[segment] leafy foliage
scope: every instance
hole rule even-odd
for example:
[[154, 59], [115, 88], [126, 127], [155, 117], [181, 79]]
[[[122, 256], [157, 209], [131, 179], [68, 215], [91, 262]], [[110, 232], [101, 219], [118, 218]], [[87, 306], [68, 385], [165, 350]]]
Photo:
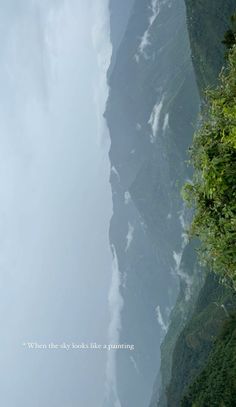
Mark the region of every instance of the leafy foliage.
[[202, 242], [201, 253], [201, 259], [206, 263], [225, 280], [229, 280], [236, 289], [236, 45], [229, 53], [227, 68], [221, 72], [219, 85], [213, 90], [207, 90], [207, 103], [203, 117], [203, 121], [200, 128], [195, 135], [191, 152], [191, 158], [195, 170], [193, 180], [185, 185], [183, 195], [187, 202], [195, 208], [195, 214], [189, 232], [190, 236], [198, 236]]

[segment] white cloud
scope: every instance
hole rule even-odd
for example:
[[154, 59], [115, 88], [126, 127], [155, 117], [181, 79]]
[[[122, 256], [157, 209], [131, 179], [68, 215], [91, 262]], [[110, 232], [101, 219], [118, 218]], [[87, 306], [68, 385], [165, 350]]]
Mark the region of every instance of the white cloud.
[[136, 53], [134, 56], [134, 58], [137, 64], [139, 63], [139, 59], [140, 59], [139, 55]]
[[[111, 316], [108, 334], [109, 344], [118, 344], [119, 342], [121, 326], [121, 313], [123, 308], [124, 302], [122, 296], [120, 292], [121, 282], [121, 278], [116, 251], [114, 246], [112, 246], [113, 259], [112, 268], [112, 279], [108, 298], [109, 302], [110, 314]], [[106, 380], [106, 397], [107, 401], [112, 401], [115, 406], [121, 407], [119, 399], [117, 390], [116, 371], [116, 350], [109, 350], [107, 353]]]
[[166, 324], [162, 315], [161, 310], [159, 305], [158, 305], [155, 310], [156, 312], [157, 319], [160, 326], [164, 333], [166, 333], [168, 329], [168, 324]]
[[146, 57], [145, 50], [150, 44], [150, 37], [149, 30], [150, 29], [146, 30], [141, 39], [141, 40], [138, 51], [139, 51], [139, 54], [141, 54]]
[[112, 46], [110, 40], [110, 27], [109, 20], [110, 18], [108, 10], [109, 8], [109, 0], [100, 1], [102, 0], [94, 0], [93, 5], [93, 10], [92, 14], [94, 22], [92, 32], [92, 42], [97, 55], [97, 62], [100, 80], [94, 84], [94, 98], [97, 109], [97, 120], [98, 134], [101, 142], [106, 141], [110, 142], [109, 137], [107, 137], [108, 132], [106, 122], [103, 117], [103, 113], [105, 109], [105, 104], [109, 94], [109, 90], [107, 82], [107, 71], [109, 67], [111, 59], [112, 53]]
[[133, 240], [134, 231], [134, 227], [129, 223], [128, 224], [128, 232], [126, 238], [127, 243], [126, 244], [126, 249], [124, 250], [128, 251]]
[[140, 55], [141, 55], [145, 58], [147, 58], [147, 55], [145, 51], [146, 49], [150, 44], [150, 30], [152, 26], [159, 14], [161, 9], [161, 5], [166, 2], [165, 1], [159, 0], [152, 0], [150, 5], [149, 7], [151, 14], [149, 18], [149, 22], [148, 27], [144, 33], [142, 37], [139, 45], [137, 54], [135, 56], [136, 61], [138, 64]]
[[158, 16], [160, 12], [161, 1], [159, 0], [152, 0], [151, 4], [151, 8], [150, 6], [152, 13], [150, 17], [149, 20], [150, 28]]
[[185, 293], [185, 300], [188, 301], [190, 300], [192, 291], [191, 292], [192, 288], [193, 281], [191, 276], [182, 270], [181, 265], [183, 250], [182, 251], [178, 253], [174, 251], [173, 253], [173, 257], [175, 262], [175, 271], [177, 275], [178, 276], [184, 281], [186, 286]]
[[129, 204], [131, 200], [131, 196], [129, 192], [130, 191], [126, 191], [124, 195], [125, 206], [126, 205], [128, 205]]
[[187, 218], [188, 212], [187, 214], [186, 206], [183, 204], [182, 210], [179, 213], [179, 219], [182, 229], [182, 248], [184, 248], [187, 244], [189, 239], [188, 238], [187, 232], [186, 232], [188, 224]]
[[111, 168], [111, 172], [113, 172], [116, 176], [119, 182], [120, 182], [120, 176], [116, 168], [114, 167], [116, 166], [112, 166]]
[[159, 125], [161, 112], [163, 105], [163, 98], [160, 102], [160, 103], [155, 104], [155, 105], [152, 111], [148, 124], [150, 124], [152, 130], [152, 134], [150, 135], [150, 139], [151, 143], [154, 143], [156, 139], [159, 128]]
[[182, 228], [182, 232], [181, 236], [182, 238], [181, 249], [179, 253], [175, 252], [174, 250], [173, 255], [173, 256], [175, 263], [175, 271], [178, 276], [184, 281], [186, 286], [185, 291], [185, 300], [188, 301], [190, 300], [193, 281], [192, 277], [187, 273], [182, 270], [181, 265], [182, 258], [184, 250], [188, 242], [188, 237], [186, 231], [187, 223], [187, 219], [186, 221], [187, 215], [186, 207], [183, 203], [183, 207], [179, 213], [179, 220]]
[[126, 289], [128, 275], [127, 272], [123, 272], [122, 277], [122, 288], [125, 289]]
[[169, 126], [169, 113], [167, 113], [164, 118], [163, 129], [163, 131], [167, 131], [166, 130]]
[[139, 374], [140, 374], [140, 372], [137, 364], [133, 356], [130, 356], [130, 359], [134, 367], [135, 371]]

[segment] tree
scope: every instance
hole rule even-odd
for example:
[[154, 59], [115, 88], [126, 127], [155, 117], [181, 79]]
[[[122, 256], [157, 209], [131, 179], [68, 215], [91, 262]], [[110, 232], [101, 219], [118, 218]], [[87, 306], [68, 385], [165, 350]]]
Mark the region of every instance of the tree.
[[225, 32], [224, 39], [222, 42], [226, 47], [229, 51], [236, 43], [236, 12], [235, 14], [231, 16], [230, 24], [230, 28]]

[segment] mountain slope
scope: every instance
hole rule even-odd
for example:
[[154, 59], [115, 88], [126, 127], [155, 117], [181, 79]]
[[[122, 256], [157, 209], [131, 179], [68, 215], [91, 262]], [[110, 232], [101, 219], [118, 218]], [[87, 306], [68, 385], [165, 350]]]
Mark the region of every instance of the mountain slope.
[[191, 290], [192, 278], [198, 277], [195, 252], [191, 258], [191, 266], [186, 267], [186, 272], [182, 270], [179, 259], [184, 257], [185, 245], [183, 233], [184, 223], [189, 216], [180, 196], [180, 187], [192, 173], [186, 165], [186, 150], [191, 142], [194, 126], [199, 110], [199, 97], [193, 69], [186, 23], [184, 0], [153, 1], [149, 0], [135, 0], [120, 46], [114, 50], [116, 54], [108, 76], [110, 91], [105, 115], [110, 133], [111, 143], [110, 155], [111, 167], [111, 184], [113, 199], [113, 214], [110, 227], [110, 242], [116, 253], [119, 267], [120, 283], [119, 289], [123, 302], [120, 318], [119, 341], [123, 343], [134, 343], [135, 351], [129, 356], [122, 352], [116, 352], [116, 385], [117, 397], [123, 407], [148, 405], [152, 392], [152, 387], [160, 361], [160, 344], [166, 330], [170, 311], [175, 302], [181, 280], [181, 291], [189, 293]]
[[224, 34], [229, 27], [230, 20], [230, 16], [234, 13], [236, 5], [235, 0], [185, 0], [186, 5], [188, 28], [192, 52], [192, 56], [198, 85], [203, 95], [205, 88], [216, 83], [219, 73], [221, 70], [225, 53], [225, 49], [222, 43], [224, 36]]
[[182, 407], [201, 406], [208, 405], [214, 407], [222, 406], [229, 407], [234, 406], [236, 398], [236, 328], [236, 319], [234, 313], [225, 323], [221, 333], [214, 344], [214, 347], [212, 352], [205, 367], [201, 373], [190, 387], [182, 402]]
[[[207, 278], [195, 306], [188, 312], [189, 308], [184, 311], [189, 315], [182, 328], [176, 331], [175, 339], [172, 343], [173, 349], [173, 360], [170, 361], [168, 345], [170, 341], [168, 333], [162, 345], [162, 368], [161, 366], [163, 389], [157, 406], [179, 406], [184, 393], [188, 391], [188, 386], [198, 375], [208, 362], [208, 357], [215, 348], [215, 341], [219, 334], [225, 321], [227, 321], [229, 312], [234, 310], [236, 305], [234, 292], [220, 283], [211, 273]], [[198, 2], [186, 0], [189, 32], [193, 59], [197, 81], [202, 96], [206, 86], [217, 82], [218, 75], [225, 62], [224, 58], [225, 50], [221, 42], [225, 31], [228, 27], [228, 21], [236, 6], [235, 1], [217, 1], [217, 5], [214, 1]], [[170, 333], [176, 325], [177, 318], [175, 312], [179, 307], [180, 297], [173, 311], [170, 326]], [[157, 396], [154, 401], [152, 405], [157, 405]], [[169, 369], [165, 369], [167, 358]], [[207, 404], [195, 404], [201, 406]], [[167, 391], [167, 399], [165, 396]]]

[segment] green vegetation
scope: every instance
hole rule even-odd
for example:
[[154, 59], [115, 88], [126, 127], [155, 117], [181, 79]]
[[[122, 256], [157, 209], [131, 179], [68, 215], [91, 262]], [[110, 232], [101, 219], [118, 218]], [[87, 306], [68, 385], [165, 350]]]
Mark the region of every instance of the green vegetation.
[[234, 314], [225, 322], [223, 330], [221, 334], [215, 343], [214, 348], [208, 360], [207, 364], [201, 373], [189, 388], [188, 392], [184, 397], [182, 403], [182, 407], [202, 407], [206, 406], [217, 407], [231, 407], [235, 405], [236, 399], [236, 315]]
[[199, 268], [196, 252], [197, 242], [193, 241], [189, 242], [184, 251], [181, 263], [182, 272], [189, 276], [192, 282], [193, 290], [191, 290], [191, 296], [186, 301], [186, 290], [188, 289], [183, 281], [180, 282], [180, 290], [176, 304], [170, 315], [170, 325], [165, 338], [161, 346], [161, 366], [162, 386], [159, 397], [159, 402], [158, 406], [166, 406], [166, 390], [171, 380], [172, 370], [172, 363], [173, 355], [178, 338], [183, 330], [187, 321], [191, 318], [194, 311], [196, 302], [200, 291], [201, 290], [205, 280], [205, 273]]
[[[232, 15], [230, 21], [230, 28], [225, 32], [224, 39], [222, 42], [226, 47], [230, 51], [235, 44], [236, 42], [236, 13]], [[228, 56], [228, 53], [225, 55]]]
[[[172, 377], [167, 390], [168, 407], [175, 407], [180, 406], [184, 395], [188, 393], [190, 401], [192, 396], [192, 391], [189, 387], [201, 373], [208, 364], [210, 355], [214, 352], [216, 343], [223, 326], [228, 319], [230, 315], [234, 313], [236, 308], [236, 296], [235, 291], [219, 283], [218, 275], [208, 272], [205, 284], [201, 290], [195, 306], [194, 312], [177, 339], [173, 354]], [[228, 366], [228, 375], [232, 374], [230, 364], [229, 366], [226, 361], [225, 370]], [[213, 404], [204, 404], [200, 407], [211, 407]], [[214, 365], [209, 365], [208, 374], [210, 369]], [[195, 404], [186, 404], [192, 407]], [[215, 375], [214, 370], [210, 374]], [[222, 360], [219, 363], [225, 364]], [[221, 406], [218, 403], [217, 407]]]
[[201, 95], [204, 96], [205, 89], [210, 85], [215, 85], [223, 64], [224, 63], [225, 47], [222, 40], [226, 31], [232, 29], [232, 25], [229, 24], [230, 17], [235, 11], [235, 0], [185, 0], [187, 15], [188, 26], [193, 62], [196, 74], [197, 81]]
[[203, 262], [208, 264], [213, 271], [217, 272], [224, 281], [229, 280], [236, 289], [236, 45], [229, 53], [228, 66], [221, 72], [219, 85], [213, 90], [207, 91], [207, 105], [204, 113], [202, 125], [195, 135], [191, 152], [191, 158], [195, 170], [193, 182], [185, 185], [183, 194], [188, 203], [195, 208], [195, 214], [189, 232], [190, 236], [198, 236], [202, 242], [201, 255]]
[[[229, 21], [230, 16], [235, 12], [235, 0], [198, 0], [185, 0], [193, 62], [200, 94], [202, 98], [202, 124], [196, 135], [191, 153], [195, 174], [193, 182], [186, 185], [184, 194], [190, 205], [195, 207], [196, 215], [189, 234], [202, 240], [202, 259], [211, 267], [206, 267], [206, 281], [193, 304], [185, 303], [183, 308], [186, 318], [183, 322], [178, 312], [181, 297], [172, 312], [170, 327], [162, 346], [162, 358], [161, 369], [163, 390], [158, 407], [227, 407], [236, 405], [235, 379], [236, 375], [235, 315], [236, 305], [235, 277], [236, 269], [235, 219], [236, 191], [236, 99], [236, 49], [231, 50], [235, 40], [234, 17]], [[228, 65], [218, 78], [225, 60], [225, 56], [229, 58]], [[229, 281], [235, 284], [223, 284], [222, 280]], [[204, 92], [210, 86], [217, 89]], [[196, 285], [194, 282], [191, 290], [195, 290]], [[217, 273], [212, 272], [213, 267]], [[192, 310], [188, 310], [189, 305]]]

